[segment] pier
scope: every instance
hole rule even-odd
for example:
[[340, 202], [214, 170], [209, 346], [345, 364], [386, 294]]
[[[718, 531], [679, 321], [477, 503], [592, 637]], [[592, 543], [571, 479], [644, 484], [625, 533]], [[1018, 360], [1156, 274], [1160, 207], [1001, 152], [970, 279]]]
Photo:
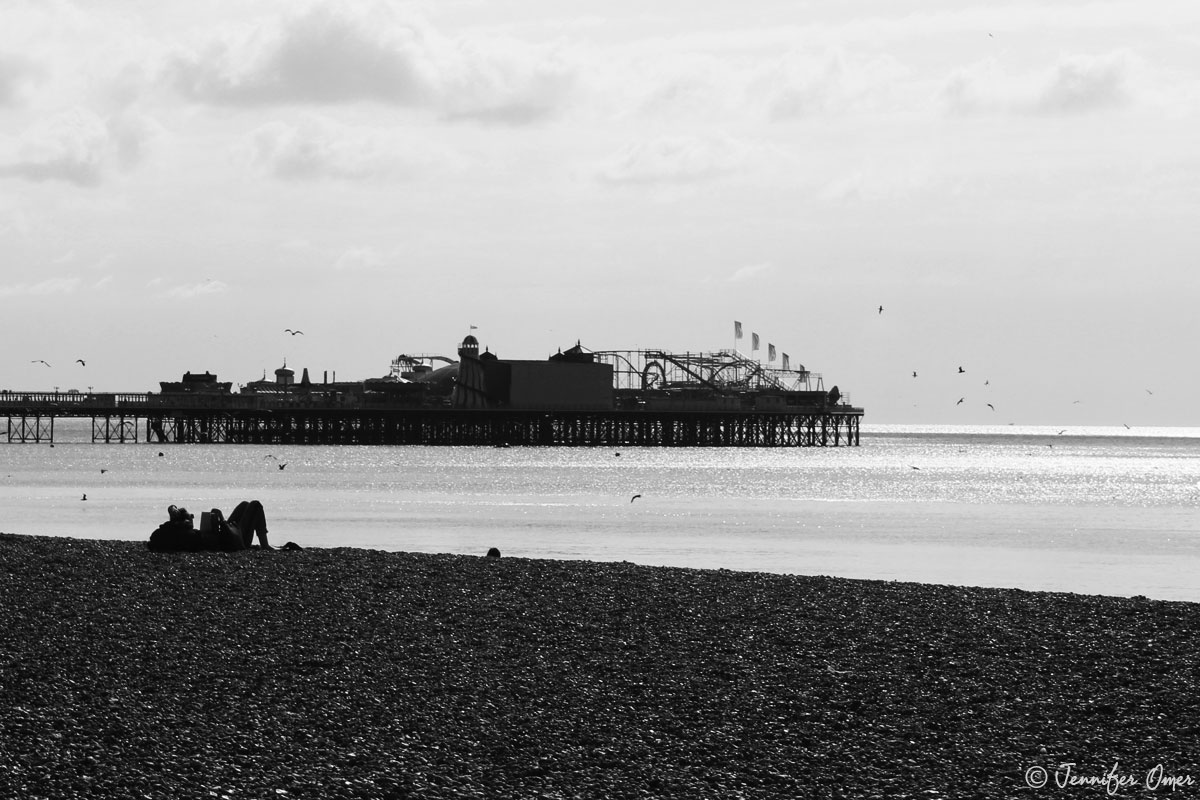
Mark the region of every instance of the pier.
[[858, 447], [862, 413], [836, 385], [826, 392], [822, 377], [783, 358], [782, 365], [764, 364], [732, 349], [709, 353], [679, 353], [660, 350], [592, 351], [577, 345], [543, 360], [501, 359], [468, 334], [457, 349], [458, 361], [444, 356], [397, 356], [387, 377], [347, 382], [311, 381], [306, 368], [299, 381], [286, 364], [275, 370], [275, 380], [252, 381], [236, 392], [212, 373], [185, 373], [181, 381], [162, 381], [159, 393], [0, 392], [0, 414], [6, 415], [8, 443], [53, 442], [55, 419], [90, 418], [93, 443], [493, 446], [670, 447]]
[[8, 443], [53, 442], [55, 418], [91, 418], [92, 443], [224, 444], [425, 445], [429, 446], [776, 447], [858, 446], [862, 410], [849, 407], [769, 411], [571, 410], [509, 410], [501, 409], [284, 407], [251, 396], [177, 397], [159, 394], [68, 395], [55, 393], [0, 393], [0, 414], [6, 415]]

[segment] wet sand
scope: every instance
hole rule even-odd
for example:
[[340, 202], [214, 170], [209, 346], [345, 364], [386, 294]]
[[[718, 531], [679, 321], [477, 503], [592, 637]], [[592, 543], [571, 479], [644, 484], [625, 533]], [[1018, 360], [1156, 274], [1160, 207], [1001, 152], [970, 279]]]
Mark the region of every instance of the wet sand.
[[1126, 598], [598, 563], [331, 549], [180, 554], [150, 553], [143, 543], [0, 534], [0, 797], [303, 798], [945, 797], [1105, 796], [1099, 780], [1128, 780], [1125, 796], [1140, 796], [1147, 776], [1191, 782], [1163, 795], [1200, 797], [1200, 707], [1195, 685], [1200, 653], [1200, 605]]

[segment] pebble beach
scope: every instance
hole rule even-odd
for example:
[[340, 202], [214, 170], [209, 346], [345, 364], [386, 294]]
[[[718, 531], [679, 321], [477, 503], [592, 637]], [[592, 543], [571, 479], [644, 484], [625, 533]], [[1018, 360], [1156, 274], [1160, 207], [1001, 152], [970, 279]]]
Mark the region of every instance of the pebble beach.
[[162, 798], [974, 798], [1114, 796], [1200, 797], [1200, 703], [1196, 691], [1200, 605], [1159, 600], [604, 563], [391, 552], [340, 548], [218, 553], [153, 553], [141, 542], [0, 534], [0, 796]]

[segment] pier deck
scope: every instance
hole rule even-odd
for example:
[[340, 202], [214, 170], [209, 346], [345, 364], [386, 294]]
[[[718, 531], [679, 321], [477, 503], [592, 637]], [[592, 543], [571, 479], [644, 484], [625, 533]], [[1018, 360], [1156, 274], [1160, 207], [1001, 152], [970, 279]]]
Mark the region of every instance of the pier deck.
[[92, 442], [115, 443], [170, 443], [551, 446], [813, 447], [858, 445], [862, 409], [841, 405], [824, 408], [795, 408], [767, 411], [602, 411], [417, 408], [263, 407], [262, 398], [231, 396], [171, 396], [151, 394], [107, 394], [101, 395], [0, 392], [0, 415], [6, 415], [8, 442], [52, 442], [55, 418], [92, 418]]

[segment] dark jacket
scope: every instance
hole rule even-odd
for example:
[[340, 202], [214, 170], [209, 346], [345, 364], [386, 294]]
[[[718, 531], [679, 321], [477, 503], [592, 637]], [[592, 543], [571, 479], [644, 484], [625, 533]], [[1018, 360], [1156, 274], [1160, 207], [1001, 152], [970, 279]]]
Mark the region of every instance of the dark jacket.
[[199, 530], [194, 528], [191, 520], [165, 521], [153, 532], [147, 545], [150, 550], [158, 552], [195, 552], [206, 549]]

